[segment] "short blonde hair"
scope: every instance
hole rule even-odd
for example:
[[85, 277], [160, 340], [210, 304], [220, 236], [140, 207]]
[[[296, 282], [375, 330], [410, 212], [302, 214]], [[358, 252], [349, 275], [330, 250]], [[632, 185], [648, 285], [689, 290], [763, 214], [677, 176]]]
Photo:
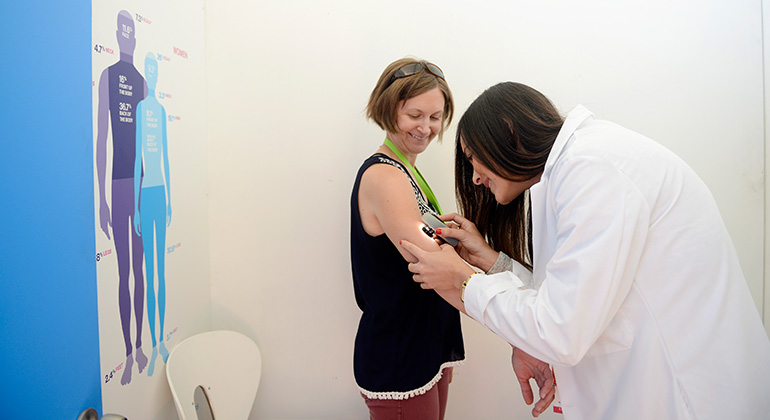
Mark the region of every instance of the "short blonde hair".
[[443, 93], [445, 101], [441, 128], [438, 134], [440, 140], [444, 131], [449, 125], [452, 119], [454, 108], [452, 95], [447, 83], [443, 78], [434, 75], [424, 69], [411, 76], [399, 78], [391, 82], [394, 73], [406, 65], [427, 62], [414, 58], [402, 58], [388, 65], [381, 75], [370, 96], [366, 111], [367, 118], [372, 120], [381, 128], [387, 132], [400, 133], [397, 124], [398, 107], [402, 102], [437, 88]]

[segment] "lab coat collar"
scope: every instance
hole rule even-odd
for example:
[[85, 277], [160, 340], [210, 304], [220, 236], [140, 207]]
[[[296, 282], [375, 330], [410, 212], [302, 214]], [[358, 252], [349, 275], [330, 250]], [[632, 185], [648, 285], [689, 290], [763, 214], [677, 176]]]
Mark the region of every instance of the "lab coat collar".
[[559, 157], [576, 130], [585, 122], [593, 119], [594, 114], [582, 105], [578, 105], [569, 112], [554, 143], [547, 159], [543, 174], [546, 177], [549, 173], [551, 168]]

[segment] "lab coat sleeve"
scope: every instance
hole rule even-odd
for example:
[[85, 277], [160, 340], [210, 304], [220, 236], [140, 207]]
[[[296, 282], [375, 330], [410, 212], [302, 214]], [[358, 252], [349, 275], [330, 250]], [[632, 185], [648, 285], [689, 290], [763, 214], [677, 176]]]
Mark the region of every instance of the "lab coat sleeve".
[[540, 266], [538, 258], [546, 258], [544, 278], [538, 290], [526, 289], [526, 281], [514, 271], [491, 275], [477, 275], [469, 282], [465, 291], [465, 308], [469, 315], [515, 346], [546, 362], [571, 366], [577, 364], [606, 331], [619, 309], [630, 289], [645, 245], [649, 220], [649, 207], [644, 197], [627, 176], [606, 159], [584, 156], [561, 160], [543, 181], [541, 203], [545, 220], [534, 221], [547, 224], [534, 229], [536, 271]]

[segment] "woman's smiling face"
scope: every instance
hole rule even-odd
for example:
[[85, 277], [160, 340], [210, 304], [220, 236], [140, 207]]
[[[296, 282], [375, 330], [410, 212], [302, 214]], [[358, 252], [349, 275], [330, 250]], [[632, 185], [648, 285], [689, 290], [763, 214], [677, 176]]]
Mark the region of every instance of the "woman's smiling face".
[[425, 150], [441, 129], [443, 120], [443, 114], [445, 102], [444, 95], [438, 87], [429, 91], [406, 100], [400, 106], [397, 116], [397, 125], [400, 133], [388, 133], [390, 139], [399, 150], [407, 157], [414, 157]]

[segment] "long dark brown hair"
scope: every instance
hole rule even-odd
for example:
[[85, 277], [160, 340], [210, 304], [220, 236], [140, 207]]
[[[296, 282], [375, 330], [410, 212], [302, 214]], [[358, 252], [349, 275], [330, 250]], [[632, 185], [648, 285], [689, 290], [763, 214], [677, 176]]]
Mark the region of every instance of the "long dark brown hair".
[[459, 212], [473, 222], [494, 249], [504, 252], [525, 266], [532, 268], [531, 216], [529, 210], [529, 190], [520, 195], [507, 205], [498, 204], [493, 194], [486, 187], [475, 185], [472, 178], [473, 168], [462, 148], [461, 139], [474, 160], [478, 161], [502, 178], [518, 182], [528, 181], [542, 174], [550, 151], [564, 121], [554, 106], [544, 95], [529, 86], [512, 82], [504, 82], [488, 88], [471, 104], [459, 121], [456, 140], [455, 173]]

